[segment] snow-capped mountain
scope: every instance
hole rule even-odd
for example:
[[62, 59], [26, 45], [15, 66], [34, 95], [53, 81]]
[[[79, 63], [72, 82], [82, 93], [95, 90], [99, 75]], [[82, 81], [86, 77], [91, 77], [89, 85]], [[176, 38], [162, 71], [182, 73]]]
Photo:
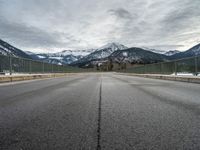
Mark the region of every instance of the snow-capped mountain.
[[71, 64], [73, 62], [78, 60], [78, 58], [79, 60], [81, 56], [68, 55], [64, 56], [50, 56], [43, 54], [44, 55], [39, 54], [41, 55], [37, 55], [41, 58], [40, 59], [45, 61], [49, 63], [51, 63], [55, 61], [55, 62], [59, 62], [59, 64]]
[[[96, 50], [94, 49], [90, 49], [86, 50], [64, 50], [60, 52], [54, 53], [45, 53], [45, 55], [48, 55], [50, 57], [62, 57], [71, 55], [76, 56], [84, 56], [88, 55]], [[41, 55], [43, 55], [42, 53]]]
[[0, 39], [0, 54], [8, 56], [13, 56], [18, 57], [29, 58], [30, 60], [30, 56], [21, 50], [15, 47]]
[[169, 56], [170, 56], [180, 53], [180, 51], [176, 50], [169, 50], [171, 51], [166, 51], [168, 52], [164, 53], [164, 55]]
[[145, 47], [142, 47], [142, 49], [156, 53], [161, 54], [168, 56], [171, 56], [180, 52], [181, 51], [175, 50], [167, 50], [169, 51], [163, 50], [153, 49]]
[[193, 56], [195, 56], [200, 55], [200, 44], [197, 44], [197, 45], [184, 52], [181, 53], [185, 55], [186, 56], [190, 56], [188, 57]]
[[114, 52], [118, 50], [121, 50], [129, 48], [121, 44], [115, 43], [109, 43], [105, 45], [95, 50], [95, 51], [88, 55], [83, 58], [83, 59], [87, 59], [88, 62], [88, 60], [91, 61], [89, 60], [100, 59], [105, 58], [109, 56]]
[[145, 47], [141, 47], [142, 49], [156, 53], [160, 54], [164, 54], [168, 51], [163, 50], [153, 49]]
[[105, 49], [109, 49], [113, 52], [119, 50], [127, 49], [128, 47], [125, 46], [121, 44], [117, 43], [112, 42], [114, 43], [109, 43], [101, 47], [96, 50], [97, 51]]
[[54, 53], [40, 53], [36, 54], [31, 52], [25, 52], [28, 54], [34, 59], [40, 60], [51, 63], [62, 64], [77, 64], [87, 62], [93, 60], [102, 59], [107, 57], [115, 51], [120, 50], [128, 48], [127, 47], [121, 44], [115, 43], [109, 43], [97, 49], [79, 50], [64, 50], [60, 52]]
[[105, 45], [95, 50], [95, 51], [88, 55], [73, 63], [74, 64], [87, 64], [88, 62], [102, 59], [107, 58], [109, 56], [114, 52], [120, 50], [127, 49], [127, 47], [121, 44], [117, 43], [109, 43]]
[[52, 53], [40, 53], [36, 54], [31, 52], [25, 52], [28, 54], [34, 59], [44, 61], [49, 63], [60, 64], [70, 64], [91, 53], [95, 50], [91, 49], [88, 49], [90, 50], [64, 50], [60, 52]]
[[80, 66], [84, 66], [92, 64], [95, 64], [91, 62], [105, 61], [109, 59], [111, 59], [114, 61], [118, 62], [141, 63], [151, 63], [163, 61], [167, 60], [171, 60], [200, 55], [200, 44], [197, 45], [184, 52], [180, 52], [176, 50], [170, 51], [162, 51], [153, 49], [143, 48], [136, 48], [138, 47], [128, 48], [122, 44], [114, 43], [109, 43], [97, 49], [83, 50], [64, 50], [60, 52], [54, 53], [38, 53], [38, 54], [31, 52], [26, 51], [26, 52], [23, 51], [7, 43], [0, 39], [0, 54], [3, 55], [9, 55], [17, 57], [29, 58], [30, 59], [44, 61], [49, 63], [60, 64], [68, 64]]
[[113, 62], [119, 62], [117, 63], [124, 62], [128, 62], [132, 64], [133, 63], [141, 63], [139, 64], [148, 63], [154, 63], [161, 62], [165, 60], [167, 60], [167, 56], [149, 51], [145, 50], [141, 48], [134, 47], [132, 48], [126, 49], [124, 50], [116, 51], [110, 55], [109, 59], [112, 59]]
[[171, 56], [170, 59], [178, 59], [182, 58], [191, 57], [195, 56], [200, 55], [200, 44], [197, 44], [197, 45], [193, 47], [186, 51], [182, 52], [176, 54]]

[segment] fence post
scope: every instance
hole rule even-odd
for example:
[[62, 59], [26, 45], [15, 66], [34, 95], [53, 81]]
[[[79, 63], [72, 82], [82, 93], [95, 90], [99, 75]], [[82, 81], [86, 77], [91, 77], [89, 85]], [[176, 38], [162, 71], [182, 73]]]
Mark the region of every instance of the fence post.
[[33, 73], [32, 72], [32, 68], [31, 59], [29, 62], [29, 74]]
[[43, 66], [43, 74], [44, 72], [44, 60], [42, 64]]
[[10, 54], [9, 56], [9, 70], [11, 76], [12, 74], [12, 58]]
[[195, 59], [195, 76], [199, 75], [198, 74], [198, 64], [197, 60], [198, 62], [197, 57], [196, 55], [194, 59]]
[[174, 68], [175, 66], [175, 75], [177, 75], [177, 61], [173, 62], [175, 63], [174, 66], [175, 64]]
[[160, 64], [160, 74], [162, 74], [162, 61]]

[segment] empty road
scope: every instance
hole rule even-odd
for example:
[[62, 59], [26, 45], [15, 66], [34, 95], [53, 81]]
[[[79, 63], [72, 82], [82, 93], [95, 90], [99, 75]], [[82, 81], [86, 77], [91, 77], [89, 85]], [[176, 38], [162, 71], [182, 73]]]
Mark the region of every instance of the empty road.
[[119, 75], [115, 73], [101, 73], [97, 74], [85, 74], [59, 78], [14, 83], [0, 84], [0, 150], [53, 150], [57, 149], [64, 150], [110, 150], [114, 149], [119, 150], [173, 150], [177, 149], [184, 150], [196, 150], [200, 149], [200, 84], [196, 84], [143, 78], [130, 76]]

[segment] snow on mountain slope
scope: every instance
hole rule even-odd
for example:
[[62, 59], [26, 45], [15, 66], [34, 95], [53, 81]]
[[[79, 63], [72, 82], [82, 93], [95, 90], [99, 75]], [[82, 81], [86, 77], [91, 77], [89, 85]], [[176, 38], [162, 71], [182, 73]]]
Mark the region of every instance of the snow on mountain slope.
[[163, 50], [153, 49], [145, 47], [141, 47], [142, 49], [156, 53], [160, 54], [164, 54], [168, 51]]
[[142, 49], [156, 53], [161, 54], [168, 56], [171, 56], [180, 52], [181, 51], [175, 50], [170, 50], [166, 51], [164, 50], [152, 49], [145, 47], [142, 48]]
[[44, 55], [50, 57], [64, 57], [69, 55], [78, 56], [84, 56], [88, 55], [96, 50], [94, 49], [90, 49], [86, 50], [64, 50], [60, 52], [52, 53], [40, 53], [36, 55]]
[[121, 50], [129, 48], [121, 44], [117, 43], [109, 43], [105, 45], [97, 49], [97, 50], [90, 54], [91, 55], [85, 56], [89, 59], [100, 59], [105, 58], [109, 56], [115, 51], [120, 50]]
[[140, 63], [148, 63], [164, 61], [170, 59], [170, 60], [200, 55], [200, 44], [197, 45], [184, 52], [180, 52], [176, 50], [170, 51], [165, 51], [146, 48], [128, 48], [125, 46], [121, 44], [115, 43], [109, 43], [97, 49], [81, 50], [64, 50], [60, 52], [54, 53], [41, 53], [37, 54], [32, 52], [27, 51], [25, 52], [15, 47], [0, 39], [0, 54], [5, 55], [11, 55], [11, 56], [27, 58], [37, 60], [44, 61], [49, 63], [60, 64], [70, 64], [74, 65], [83, 66], [86, 64], [91, 64], [92, 61], [99, 61], [105, 60], [109, 58], [116, 60]]
[[184, 52], [185, 54], [197, 56], [198, 55], [200, 55], [200, 44], [197, 44], [197, 45], [191, 48], [187, 51]]
[[61, 52], [55, 53], [54, 54], [54, 55], [61, 56], [73, 55], [74, 56], [84, 56], [88, 55], [96, 50], [94, 49], [90, 49], [86, 50], [65, 50]]
[[42, 53], [44, 54], [32, 54], [31, 57], [36, 60], [44, 61], [49, 63], [60, 64], [70, 64], [75, 61], [77, 61], [81, 57], [83, 56], [75, 56], [70, 54], [68, 55], [58, 55], [50, 53], [46, 54]]
[[93, 49], [90, 50], [65, 50], [60, 52], [54, 53], [40, 53], [35, 55], [37, 55], [39, 59], [44, 59], [42, 60], [48, 61], [48, 59], [52, 61], [53, 60], [57, 60], [55, 61], [63, 64], [70, 64], [87, 55], [88, 55], [94, 51]]
[[177, 50], [171, 50], [165, 53], [163, 53], [165, 54], [163, 55], [170, 56], [174, 55], [181, 52]]
[[113, 50], [113, 52], [117, 50], [121, 50], [129, 48], [121, 44], [117, 43], [112, 42], [114, 43], [109, 43], [97, 49], [98, 52], [98, 50], [107, 49], [111, 49], [112, 52]]
[[118, 50], [128, 49], [127, 48], [127, 47], [121, 44], [115, 43], [109, 43], [105, 45], [95, 50], [95, 51], [88, 55], [73, 63], [76, 64], [84, 64], [90, 61], [96, 60], [103, 59], [109, 56], [114, 52]]
[[29, 58], [30, 60], [30, 56], [21, 50], [15, 47], [0, 39], [0, 54], [4, 55], [9, 56], [9, 55], [17, 57]]
[[134, 48], [124, 49], [126, 50], [115, 51], [115, 52], [111, 54], [109, 58], [112, 59], [113, 62], [118, 62], [118, 63], [122, 62], [137, 63], [143, 64], [144, 63], [152, 63], [161, 62], [165, 60], [167, 60], [167, 56], [149, 51], [145, 50], [141, 48], [133, 47]]
[[176, 54], [171, 56], [170, 59], [177, 59], [191, 57], [200, 55], [200, 44], [197, 44], [197, 45], [193, 47], [186, 51], [182, 52]]

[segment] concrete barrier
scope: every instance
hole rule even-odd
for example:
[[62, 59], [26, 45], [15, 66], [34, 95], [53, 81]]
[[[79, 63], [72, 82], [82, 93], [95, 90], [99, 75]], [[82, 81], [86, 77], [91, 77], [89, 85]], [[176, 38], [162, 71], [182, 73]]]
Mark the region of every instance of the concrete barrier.
[[49, 78], [62, 77], [72, 75], [81, 74], [79, 73], [58, 73], [54, 74], [42, 74], [26, 75], [16, 75], [2, 76], [4, 75], [0, 76], [0, 83], [11, 82], [20, 81], [29, 80], [42, 79]]
[[118, 73], [116, 74], [126, 75], [133, 76], [142, 77], [156, 79], [168, 80], [177, 81], [185, 82], [194, 83], [199, 83], [200, 85], [200, 77], [192, 76], [180, 76], [170, 75], [166, 75], [150, 74], [142, 74], [126, 73]]

